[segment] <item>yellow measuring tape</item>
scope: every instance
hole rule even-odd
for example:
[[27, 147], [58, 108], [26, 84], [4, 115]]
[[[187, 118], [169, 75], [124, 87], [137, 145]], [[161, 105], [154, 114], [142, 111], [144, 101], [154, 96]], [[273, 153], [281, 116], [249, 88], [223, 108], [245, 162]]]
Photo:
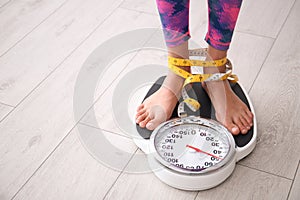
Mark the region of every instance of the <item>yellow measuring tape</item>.
[[[170, 57], [169, 55], [168, 59], [168, 63], [169, 69], [178, 75], [184, 78], [185, 80], [183, 87], [182, 94], [183, 102], [180, 103], [178, 109], [178, 113], [181, 117], [184, 113], [184, 103], [193, 111], [197, 111], [200, 107], [200, 103], [194, 99], [189, 97], [186, 90], [186, 86], [191, 83], [200, 82], [224, 80], [228, 79], [233, 82], [238, 82], [238, 77], [232, 73], [232, 65], [230, 61], [226, 58], [221, 59], [217, 60], [208, 61], [196, 60], [185, 59]], [[188, 66], [214, 67], [218, 67], [226, 65], [226, 73], [204, 74], [193, 74], [182, 69], [179, 67]], [[207, 56], [207, 49], [197, 49], [189, 50], [189, 56], [200, 56], [202, 57]]]
[[220, 60], [207, 61], [197, 60], [183, 59], [171, 57], [169, 55], [168, 60], [169, 64], [180, 66], [194, 66], [211, 67], [218, 67], [222, 66], [226, 63], [227, 59], [228, 58], [218, 59]]

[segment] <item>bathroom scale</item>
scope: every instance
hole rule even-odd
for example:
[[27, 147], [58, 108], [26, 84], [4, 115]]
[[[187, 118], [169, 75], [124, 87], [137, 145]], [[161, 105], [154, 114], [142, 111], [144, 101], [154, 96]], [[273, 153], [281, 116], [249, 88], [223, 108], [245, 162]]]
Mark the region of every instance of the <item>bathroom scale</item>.
[[[196, 99], [202, 104], [198, 111], [194, 112], [186, 106], [187, 116], [179, 118], [177, 113], [179, 102], [183, 100], [180, 99], [175, 108], [170, 119], [158, 126], [155, 130], [151, 131], [136, 124], [136, 128], [140, 138], [134, 138], [134, 142], [143, 152], [147, 154], [150, 167], [158, 178], [165, 183], [176, 188], [186, 190], [205, 190], [217, 186], [228, 178], [232, 173], [237, 162], [245, 157], [252, 152], [256, 145], [257, 127], [255, 115], [253, 106], [247, 93], [243, 87], [238, 83], [231, 83], [231, 88], [249, 108], [253, 114], [253, 125], [247, 134], [232, 135], [226, 128], [216, 121], [215, 111], [206, 92], [202, 87], [201, 83], [194, 83], [192, 87], [194, 92], [190, 96], [196, 95]], [[166, 76], [159, 78], [152, 86], [146, 95], [144, 100], [160, 88]]]
[[[147, 155], [148, 159], [149, 165], [155, 175], [163, 182], [175, 188], [192, 191], [205, 190], [217, 186], [223, 182], [233, 173], [236, 163], [252, 152], [256, 145], [257, 131], [257, 126], [254, 109], [250, 99], [246, 91], [239, 82], [230, 82], [231, 88], [240, 99], [246, 104], [253, 114], [253, 125], [247, 134], [232, 135], [225, 127], [216, 120], [215, 111], [209, 97], [203, 88], [201, 82], [191, 84], [191, 89], [186, 91], [188, 96], [201, 102], [201, 107], [196, 111], [185, 105], [184, 108], [185, 115], [178, 114], [179, 107], [184, 105], [180, 102], [185, 101], [183, 97], [179, 100], [169, 120], [161, 124], [155, 129], [151, 131], [136, 124], [138, 136], [133, 139], [137, 146]], [[145, 91], [146, 94], [144, 100], [159, 89], [163, 83], [165, 76], [162, 76], [153, 84], [149, 91]]]

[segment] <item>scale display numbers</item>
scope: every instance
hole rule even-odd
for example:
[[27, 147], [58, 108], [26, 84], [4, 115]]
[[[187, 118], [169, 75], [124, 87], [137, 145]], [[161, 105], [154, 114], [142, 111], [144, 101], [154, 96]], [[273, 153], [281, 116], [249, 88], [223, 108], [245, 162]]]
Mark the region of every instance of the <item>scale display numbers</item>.
[[168, 129], [162, 129], [162, 132], [158, 132], [154, 141], [154, 144], [157, 152], [161, 159], [168, 163], [174, 167], [182, 169], [188, 172], [196, 172], [207, 171], [210, 167], [214, 166], [219, 163], [225, 158], [229, 151], [230, 145], [227, 136], [210, 127], [206, 127], [201, 125], [195, 124], [182, 124], [179, 126], [174, 126]]

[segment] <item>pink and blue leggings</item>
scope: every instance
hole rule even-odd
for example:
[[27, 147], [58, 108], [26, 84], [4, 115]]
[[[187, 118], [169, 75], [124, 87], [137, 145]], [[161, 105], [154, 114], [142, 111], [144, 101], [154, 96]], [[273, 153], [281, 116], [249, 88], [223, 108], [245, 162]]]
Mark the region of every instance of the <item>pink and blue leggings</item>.
[[[208, 14], [209, 18], [208, 31], [205, 38], [206, 42], [211, 46], [219, 50], [227, 50], [229, 47], [240, 9], [242, 0], [208, 0]], [[179, 45], [186, 41], [190, 38], [189, 25], [189, 0], [156, 0], [161, 20], [165, 38], [166, 43], [168, 47], [174, 47]]]

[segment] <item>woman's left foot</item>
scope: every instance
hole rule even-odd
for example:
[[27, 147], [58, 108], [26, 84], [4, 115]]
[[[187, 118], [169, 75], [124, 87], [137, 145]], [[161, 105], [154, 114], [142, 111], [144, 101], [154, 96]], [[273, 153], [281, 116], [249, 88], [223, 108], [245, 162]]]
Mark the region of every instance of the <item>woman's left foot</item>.
[[[221, 123], [234, 135], [238, 135], [239, 133], [246, 134], [250, 130], [253, 125], [253, 115], [246, 105], [232, 90], [228, 80], [223, 81], [209, 81], [202, 84], [206, 90], [215, 109], [216, 115], [217, 120]], [[215, 49], [209, 45], [208, 52], [209, 58], [208, 56], [207, 60], [214, 60], [221, 59], [227, 56], [227, 51], [223, 51]], [[222, 72], [226, 72], [226, 67], [222, 66], [217, 68], [213, 67], [204, 68], [204, 72], [210, 74]]]
[[253, 124], [253, 115], [244, 102], [240, 100], [240, 99], [232, 90], [228, 81], [224, 81], [208, 82], [203, 85], [209, 96], [215, 109], [216, 115], [217, 120], [222, 124], [234, 135], [238, 135], [239, 133], [246, 134], [251, 128]]

